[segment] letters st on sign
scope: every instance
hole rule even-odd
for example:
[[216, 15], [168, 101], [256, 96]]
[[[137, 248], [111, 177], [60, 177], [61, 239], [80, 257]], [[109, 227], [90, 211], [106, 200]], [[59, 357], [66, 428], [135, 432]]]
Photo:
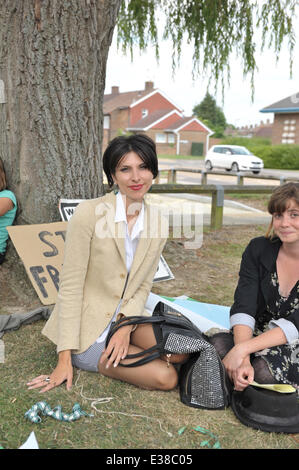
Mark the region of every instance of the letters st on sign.
[[45, 224], [15, 226], [7, 227], [10, 237], [25, 267], [26, 271], [39, 298], [44, 305], [50, 305], [56, 303], [59, 281], [59, 275], [63, 261], [65, 238], [67, 222], [58, 222]]

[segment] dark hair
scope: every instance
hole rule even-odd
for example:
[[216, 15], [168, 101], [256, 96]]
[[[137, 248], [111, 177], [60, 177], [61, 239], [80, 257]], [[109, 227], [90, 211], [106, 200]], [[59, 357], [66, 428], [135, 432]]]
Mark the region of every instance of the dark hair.
[[136, 153], [146, 165], [148, 169], [152, 172], [154, 179], [158, 174], [158, 162], [155, 143], [151, 138], [144, 134], [135, 134], [135, 135], [115, 137], [108, 145], [103, 155], [103, 168], [107, 178], [109, 186], [112, 187], [114, 183], [112, 178], [121, 159], [128, 153], [132, 151]]
[[0, 157], [0, 191], [5, 190], [7, 186], [5, 173], [4, 166], [2, 159]]
[[[290, 182], [282, 185], [276, 188], [273, 192], [269, 201], [268, 206], [268, 211], [272, 216], [275, 212], [280, 215], [287, 209], [289, 201], [293, 199], [299, 207], [299, 183]], [[273, 238], [273, 221], [271, 220], [270, 224], [267, 231], [266, 236], [267, 237]]]

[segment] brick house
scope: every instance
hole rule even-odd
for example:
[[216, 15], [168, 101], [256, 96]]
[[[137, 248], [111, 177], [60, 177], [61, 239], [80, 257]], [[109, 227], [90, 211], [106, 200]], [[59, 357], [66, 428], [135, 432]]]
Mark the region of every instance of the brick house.
[[299, 93], [297, 93], [281, 100], [260, 110], [263, 113], [274, 113], [274, 120], [272, 128], [272, 144], [299, 144]]
[[209, 137], [214, 133], [195, 116], [187, 117], [183, 115], [183, 110], [177, 105], [160, 90], [154, 88], [153, 82], [146, 82], [144, 90], [120, 93], [118, 87], [112, 87], [111, 94], [104, 95], [104, 130], [103, 149], [105, 149], [109, 141], [116, 136], [126, 132], [135, 133], [146, 133], [156, 142], [158, 154], [191, 155], [192, 149], [192, 144], [196, 143], [204, 155], [209, 146]]

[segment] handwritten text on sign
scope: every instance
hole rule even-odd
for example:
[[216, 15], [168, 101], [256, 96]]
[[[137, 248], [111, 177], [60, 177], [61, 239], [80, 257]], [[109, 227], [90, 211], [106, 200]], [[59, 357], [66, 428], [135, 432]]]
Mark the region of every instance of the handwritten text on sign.
[[18, 253], [24, 264], [27, 273], [41, 301], [45, 305], [50, 305], [56, 302], [59, 283], [59, 275], [63, 261], [65, 238], [67, 222], [59, 222], [44, 224], [15, 226], [7, 227], [9, 234]]

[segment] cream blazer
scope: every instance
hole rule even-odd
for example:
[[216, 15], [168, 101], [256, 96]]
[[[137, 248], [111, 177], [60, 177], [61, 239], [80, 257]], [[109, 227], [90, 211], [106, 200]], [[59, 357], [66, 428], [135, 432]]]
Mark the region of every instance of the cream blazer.
[[146, 314], [144, 306], [151, 289], [153, 280], [168, 233], [167, 222], [156, 209], [145, 204], [144, 228], [141, 233], [129, 276], [127, 278], [125, 247], [124, 223], [114, 223], [116, 204], [116, 195], [112, 192], [100, 198], [88, 200], [79, 204], [68, 224], [66, 238], [64, 260], [60, 278], [59, 291], [56, 304], [50, 317], [42, 331], [44, 335], [57, 345], [57, 352], [70, 349], [74, 353], [81, 353], [93, 344], [112, 318], [122, 296], [123, 296], [121, 311], [125, 316], [142, 315]]

